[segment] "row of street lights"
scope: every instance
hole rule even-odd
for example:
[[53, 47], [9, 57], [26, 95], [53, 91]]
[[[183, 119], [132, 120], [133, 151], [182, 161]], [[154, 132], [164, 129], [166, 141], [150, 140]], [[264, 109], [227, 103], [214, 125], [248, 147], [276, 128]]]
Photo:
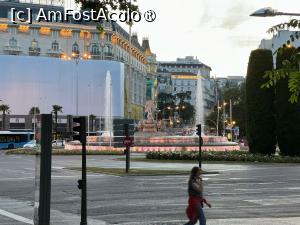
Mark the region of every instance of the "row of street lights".
[[[173, 126], [175, 119], [174, 111], [178, 111], [186, 109], [186, 106], [182, 105], [183, 106], [177, 105], [176, 105], [173, 107], [169, 106], [165, 108], [168, 109], [170, 112], [170, 117], [169, 115], [170, 121], [170, 125]], [[178, 125], [180, 122], [180, 121], [177, 117], [176, 122]], [[171, 117], [171, 115], [173, 111], [173, 115]], [[162, 116], [165, 117], [165, 115]], [[170, 118], [173, 117], [173, 119]], [[163, 119], [165, 119], [164, 117]]]
[[219, 128], [220, 112], [223, 108], [223, 116], [222, 120], [223, 127], [222, 136], [225, 136], [226, 134], [226, 127], [230, 128], [231, 132], [231, 138], [232, 140], [233, 132], [232, 134], [233, 128], [236, 124], [236, 123], [232, 118], [232, 103], [231, 98], [229, 102], [230, 108], [229, 122], [228, 120], [227, 122], [226, 113], [226, 105], [228, 105], [228, 104], [224, 99], [221, 107], [219, 102], [218, 100], [217, 111], [217, 117], [216, 130], [217, 136], [219, 133]]

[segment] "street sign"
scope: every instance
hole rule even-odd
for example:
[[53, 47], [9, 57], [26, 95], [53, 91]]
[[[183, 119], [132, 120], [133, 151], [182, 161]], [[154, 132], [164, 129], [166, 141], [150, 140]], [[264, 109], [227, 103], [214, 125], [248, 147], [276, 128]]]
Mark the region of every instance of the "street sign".
[[131, 147], [133, 144], [133, 138], [128, 136], [124, 138], [123, 143], [125, 146], [126, 147]]
[[234, 133], [235, 136], [239, 136], [239, 127], [236, 127], [233, 129]]
[[128, 135], [130, 136], [134, 136], [134, 120], [130, 119], [114, 119], [113, 122], [113, 134], [114, 138], [113, 139], [114, 147], [123, 147], [124, 145], [124, 143], [123, 143], [125, 135], [124, 124], [128, 124]]

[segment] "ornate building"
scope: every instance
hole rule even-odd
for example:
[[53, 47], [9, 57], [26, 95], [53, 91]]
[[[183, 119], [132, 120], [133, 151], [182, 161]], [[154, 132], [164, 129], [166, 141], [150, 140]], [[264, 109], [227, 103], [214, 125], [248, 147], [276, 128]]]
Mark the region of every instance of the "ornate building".
[[170, 93], [174, 94], [188, 91], [191, 92], [191, 99], [187, 101], [192, 105], [196, 107], [197, 89], [197, 85], [198, 75], [200, 74], [203, 80], [202, 85], [203, 92], [204, 96], [205, 115], [211, 112], [216, 102], [215, 98], [214, 85], [213, 79], [210, 76], [211, 68], [192, 56], [187, 56], [184, 58], [179, 58], [175, 61], [169, 62], [159, 62], [158, 67], [158, 92]]
[[[32, 9], [33, 15], [42, 7], [46, 12], [50, 10], [61, 11], [63, 12], [64, 8], [56, 5], [43, 5], [28, 3], [25, 1], [22, 3], [14, 1], [0, 1], [0, 54], [4, 55], [44, 57], [53, 57], [65, 59], [77, 59], [100, 60], [118, 61], [124, 63], [125, 67], [125, 80], [129, 80], [132, 88], [129, 91], [125, 89], [124, 98], [129, 94], [131, 97], [131, 118], [138, 119], [142, 117], [143, 109], [146, 99], [146, 85], [147, 63], [147, 57], [142, 46], [138, 42], [137, 38], [131, 38], [132, 42], [130, 51], [129, 35], [121, 26], [114, 22], [102, 22], [104, 32], [100, 33], [96, 24], [88, 23], [33, 22], [33, 24], [19, 23], [12, 23], [10, 20], [10, 10], [12, 7], [18, 10], [23, 10], [28, 7]], [[125, 117], [130, 117], [127, 113], [128, 104], [125, 100]], [[130, 63], [132, 69], [130, 78], [128, 73]], [[128, 61], [131, 57], [131, 62]]]
[[156, 58], [156, 54], [152, 53], [149, 42], [149, 40], [148, 38], [144, 38], [142, 44], [143, 50], [144, 48], [144, 53], [147, 59], [148, 64], [147, 65], [147, 87], [146, 96], [147, 100], [154, 100], [154, 102], [156, 102], [157, 92], [157, 70], [158, 64]]

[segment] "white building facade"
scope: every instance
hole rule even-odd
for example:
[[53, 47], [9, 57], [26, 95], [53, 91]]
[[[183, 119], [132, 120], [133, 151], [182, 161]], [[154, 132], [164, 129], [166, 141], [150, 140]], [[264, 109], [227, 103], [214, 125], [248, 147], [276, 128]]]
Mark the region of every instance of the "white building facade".
[[274, 67], [276, 66], [276, 58], [278, 49], [284, 46], [292, 46], [296, 48], [299, 48], [300, 46], [300, 32], [298, 31], [283, 30], [279, 30], [277, 34], [272, 37], [274, 38], [270, 39], [265, 39], [261, 40], [261, 42], [259, 46], [260, 49], [268, 49], [272, 51], [273, 55], [273, 59]]
[[191, 93], [191, 99], [187, 101], [192, 105], [196, 106], [197, 84], [198, 76], [201, 76], [203, 80], [202, 84], [204, 99], [205, 115], [212, 111], [213, 107], [215, 104], [214, 83], [210, 76], [211, 68], [208, 66], [202, 63], [196, 58], [192, 56], [188, 56], [184, 58], [179, 58], [175, 61], [169, 62], [159, 62], [158, 67], [158, 92], [161, 93], [161, 92], [173, 94], [190, 91]]

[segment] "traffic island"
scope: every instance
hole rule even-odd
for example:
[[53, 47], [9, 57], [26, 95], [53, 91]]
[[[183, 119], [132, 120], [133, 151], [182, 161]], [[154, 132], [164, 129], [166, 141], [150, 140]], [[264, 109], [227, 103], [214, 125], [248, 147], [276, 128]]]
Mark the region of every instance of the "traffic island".
[[[92, 167], [88, 167], [86, 172], [104, 174], [120, 176], [126, 176], [130, 175], [135, 176], [148, 176], [167, 175], [189, 175], [190, 171], [184, 170], [158, 170], [138, 169], [130, 169], [128, 174], [127, 172], [126, 174], [125, 168], [110, 168]], [[73, 167], [75, 168], [67, 168], [65, 169], [81, 171], [81, 168]], [[219, 174], [216, 172], [208, 172], [204, 171], [203, 174]]]

